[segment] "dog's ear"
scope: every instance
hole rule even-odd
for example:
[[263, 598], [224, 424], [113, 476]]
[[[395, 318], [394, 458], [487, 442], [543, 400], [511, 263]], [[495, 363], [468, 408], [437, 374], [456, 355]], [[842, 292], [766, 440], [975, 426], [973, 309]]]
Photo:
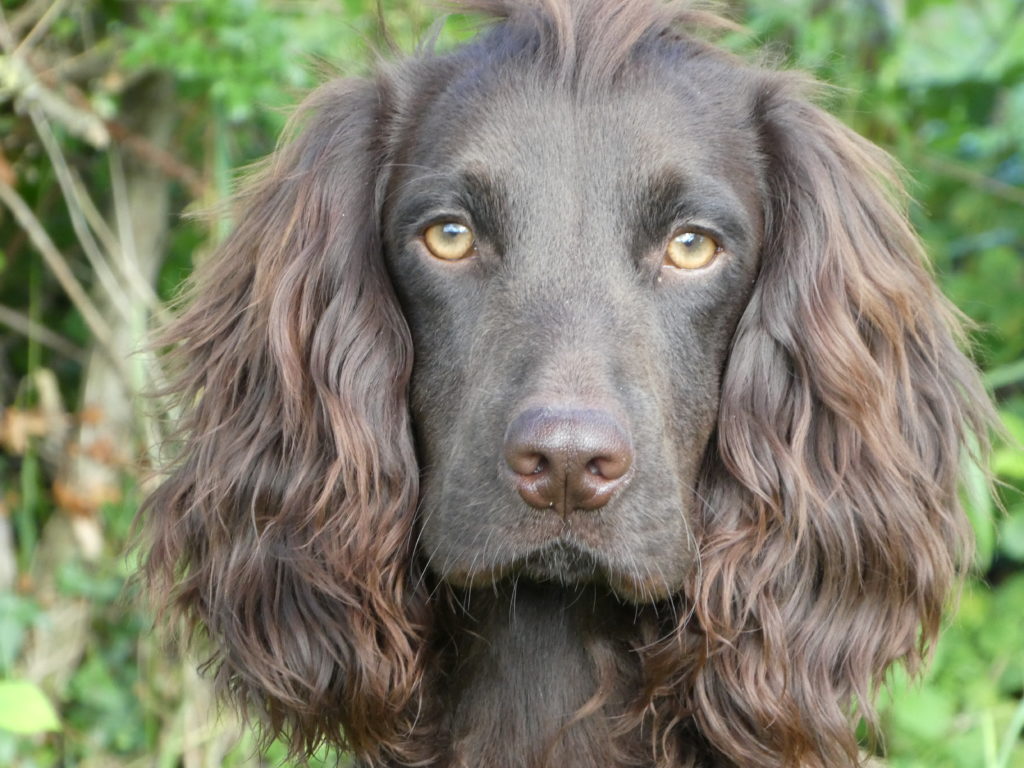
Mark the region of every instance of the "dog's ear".
[[702, 659], [688, 692], [688, 708], [711, 743], [739, 765], [853, 766], [858, 754], [850, 713], [874, 722], [872, 697], [888, 666], [901, 659], [913, 670], [939, 628], [942, 611], [971, 557], [969, 527], [958, 502], [958, 474], [972, 434], [984, 446], [992, 411], [972, 363], [963, 355], [961, 319], [936, 288], [920, 244], [905, 215], [903, 193], [889, 157], [805, 99], [785, 75], [772, 75], [755, 107], [768, 174], [765, 233], [759, 279], [736, 332], [723, 381], [720, 418], [703, 488], [701, 565], [692, 588], [701, 635], [691, 640]]
[[405, 397], [411, 366], [411, 339], [383, 266], [376, 199], [381, 161], [380, 95], [376, 84], [339, 80], [314, 92], [295, 119], [296, 138], [282, 147], [241, 193], [236, 230], [194, 279], [192, 302], [165, 337], [176, 372], [172, 387], [182, 412], [177, 459], [141, 511], [145, 573], [155, 596], [208, 638], [212, 654], [208, 664], [220, 686], [266, 725], [267, 738], [283, 734], [296, 754], [305, 754], [324, 741], [367, 753], [409, 727], [397, 719], [417, 690], [426, 604], [411, 590], [409, 577], [418, 476]]

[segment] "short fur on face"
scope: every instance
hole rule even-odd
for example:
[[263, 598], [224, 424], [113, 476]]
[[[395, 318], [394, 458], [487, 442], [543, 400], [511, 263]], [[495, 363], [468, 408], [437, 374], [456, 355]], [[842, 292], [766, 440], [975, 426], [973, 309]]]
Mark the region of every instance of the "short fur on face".
[[[146, 575], [156, 596], [208, 639], [210, 669], [225, 693], [301, 757], [325, 742], [352, 751], [369, 766], [856, 766], [856, 718], [874, 722], [873, 693], [893, 662], [916, 669], [970, 555], [969, 530], [957, 498], [958, 469], [968, 441], [985, 442], [991, 408], [962, 346], [961, 320], [934, 285], [889, 158], [809, 101], [807, 79], [742, 62], [694, 35], [723, 23], [684, 4], [639, 0], [464, 0], [459, 7], [497, 20], [474, 40], [451, 53], [426, 52], [382, 67], [372, 79], [332, 81], [308, 97], [286, 142], [241, 193], [236, 231], [195, 277], [189, 306], [166, 334], [182, 411], [179, 455], [142, 510]], [[523, 420], [553, 413], [625, 447], [630, 469], [596, 507], [543, 509], [510, 469], [509, 444]], [[712, 236], [721, 250], [705, 269], [665, 268], [665, 245], [682, 227]], [[468, 225], [477, 239], [472, 257], [447, 263], [430, 255], [423, 232], [445, 220]]]

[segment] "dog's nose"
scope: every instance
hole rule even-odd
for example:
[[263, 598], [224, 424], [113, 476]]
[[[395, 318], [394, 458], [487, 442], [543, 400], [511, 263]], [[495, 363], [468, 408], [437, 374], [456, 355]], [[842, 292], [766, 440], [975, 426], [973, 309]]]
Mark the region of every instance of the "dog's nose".
[[504, 456], [520, 496], [529, 504], [538, 509], [551, 508], [563, 515], [575, 510], [594, 510], [604, 506], [627, 480], [634, 457], [630, 436], [624, 427], [609, 412], [593, 409], [532, 408], [519, 413], [508, 426], [504, 443]]

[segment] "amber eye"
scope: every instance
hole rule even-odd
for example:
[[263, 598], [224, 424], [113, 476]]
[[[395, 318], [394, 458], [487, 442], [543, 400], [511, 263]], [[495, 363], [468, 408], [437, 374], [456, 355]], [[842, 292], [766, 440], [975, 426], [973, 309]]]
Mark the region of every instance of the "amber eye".
[[713, 260], [720, 250], [719, 244], [712, 237], [693, 231], [683, 231], [674, 236], [668, 245], [665, 255], [664, 265], [685, 270], [695, 270], [706, 266]]
[[475, 240], [472, 231], [466, 226], [456, 222], [448, 221], [433, 225], [426, 229], [423, 235], [424, 242], [432, 255], [442, 260], [453, 261], [462, 259], [470, 255], [474, 251]]

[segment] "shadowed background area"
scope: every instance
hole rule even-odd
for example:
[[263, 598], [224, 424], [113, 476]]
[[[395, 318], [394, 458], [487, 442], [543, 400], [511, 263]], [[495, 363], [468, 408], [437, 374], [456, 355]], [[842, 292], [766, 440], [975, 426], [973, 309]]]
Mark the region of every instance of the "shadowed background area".
[[[377, 48], [412, 48], [439, 14], [416, 2], [383, 2], [389, 35], [380, 32], [372, 0], [210, 0], [123, 2], [116, 0], [0, 0], [0, 766], [229, 766], [278, 764], [282, 749], [258, 760], [246, 728], [215, 711], [209, 687], [188, 661], [171, 657], [126, 585], [136, 563], [124, 555], [130, 523], [147, 484], [146, 474], [168, 419], [138, 394], [161, 383], [149, 353], [134, 354], [187, 275], [225, 235], [229, 221], [183, 217], [184, 211], [210, 209], [229, 196], [236, 169], [272, 151], [290, 106], [327, 73], [365, 74]], [[979, 325], [974, 353], [1000, 406], [1007, 437], [996, 445], [991, 470], [1002, 484], [992, 499], [981, 468], [969, 469], [965, 497], [977, 540], [976, 570], [922, 686], [907, 686], [899, 674], [880, 701], [890, 766], [1011, 768], [1024, 765], [1024, 498], [1024, 299], [1024, 1], [883, 0], [838, 2], [749, 0], [732, 4], [730, 14], [750, 31], [725, 42], [740, 52], [768, 46], [779, 62], [809, 70], [836, 87], [829, 105], [850, 126], [895, 154], [912, 175], [913, 219], [926, 241], [945, 292]], [[474, 20], [453, 16], [439, 32], [442, 48], [471, 35]]]

